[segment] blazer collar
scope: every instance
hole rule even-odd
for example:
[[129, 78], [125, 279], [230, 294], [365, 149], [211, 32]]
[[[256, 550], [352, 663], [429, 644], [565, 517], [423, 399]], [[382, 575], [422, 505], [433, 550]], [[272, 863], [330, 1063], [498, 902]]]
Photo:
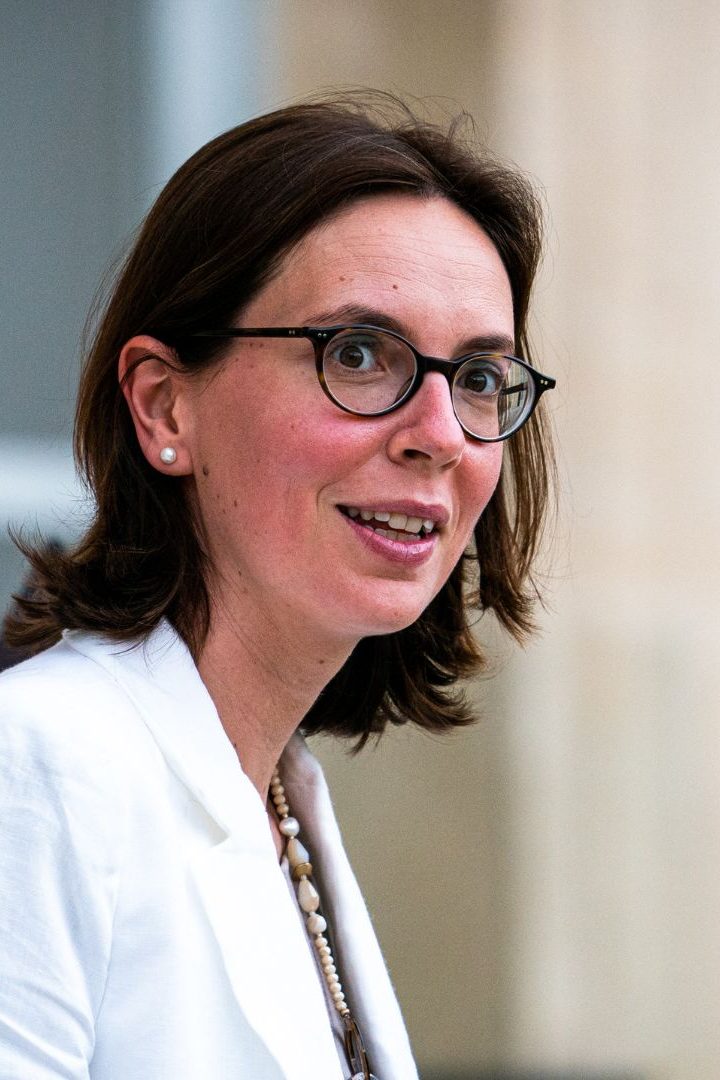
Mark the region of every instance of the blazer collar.
[[263, 850], [268, 829], [265, 809], [256, 790], [242, 772], [235, 752], [223, 728], [214, 704], [183, 641], [167, 621], [163, 620], [150, 635], [135, 642], [114, 642], [105, 636], [66, 631], [64, 637], [71, 646], [101, 665], [128, 695], [150, 730], [171, 769], [183, 781], [227, 835], [240, 831], [250, 845], [252, 835], [258, 836], [258, 849]]

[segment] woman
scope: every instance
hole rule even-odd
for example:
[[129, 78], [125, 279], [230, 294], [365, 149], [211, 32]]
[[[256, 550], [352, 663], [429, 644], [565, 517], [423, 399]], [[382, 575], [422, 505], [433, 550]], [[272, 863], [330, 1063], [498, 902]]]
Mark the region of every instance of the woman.
[[37, 584], [7, 622], [13, 644], [42, 651], [0, 680], [2, 759], [0, 1074], [36, 1078], [305, 1078], [363, 1076], [400, 1080], [417, 1076], [399, 1011], [367, 914], [343, 851], [322, 775], [298, 733], [331, 732], [362, 744], [392, 721], [443, 731], [470, 719], [452, 686], [483, 660], [469, 629], [466, 601], [491, 610], [516, 637], [529, 630], [533, 588], [529, 576], [546, 497], [549, 457], [537, 400], [554, 381], [529, 368], [525, 328], [529, 295], [539, 255], [539, 215], [531, 193], [520, 176], [467, 147], [456, 131], [443, 132], [403, 113], [394, 124], [355, 102], [296, 105], [238, 127], [203, 147], [170, 181], [147, 218], [99, 322], [81, 381], [75, 449], [98, 503], [94, 522], [72, 553], [29, 551]]

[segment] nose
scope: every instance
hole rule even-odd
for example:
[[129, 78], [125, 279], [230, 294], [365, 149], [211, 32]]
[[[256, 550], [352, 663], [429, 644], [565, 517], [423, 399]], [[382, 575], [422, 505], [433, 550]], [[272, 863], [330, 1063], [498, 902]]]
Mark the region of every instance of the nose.
[[428, 372], [424, 377], [421, 387], [410, 400], [392, 415], [396, 422], [387, 444], [388, 454], [392, 460], [402, 464], [414, 459], [443, 469], [455, 467], [460, 461], [466, 448], [466, 435], [453, 410], [450, 387], [447, 378], [438, 372]]

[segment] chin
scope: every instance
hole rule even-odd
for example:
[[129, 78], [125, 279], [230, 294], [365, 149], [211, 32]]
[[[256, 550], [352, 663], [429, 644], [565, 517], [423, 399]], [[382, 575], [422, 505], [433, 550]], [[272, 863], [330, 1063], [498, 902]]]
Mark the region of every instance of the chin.
[[[417, 621], [426, 609], [433, 597], [424, 598], [424, 602], [411, 604], [389, 603], [372, 608], [368, 608], [364, 614], [357, 606], [353, 609], [352, 616], [345, 625], [351, 624], [357, 628], [357, 638], [386, 635], [398, 632], [407, 628]], [[365, 613], [367, 618], [362, 618]]]

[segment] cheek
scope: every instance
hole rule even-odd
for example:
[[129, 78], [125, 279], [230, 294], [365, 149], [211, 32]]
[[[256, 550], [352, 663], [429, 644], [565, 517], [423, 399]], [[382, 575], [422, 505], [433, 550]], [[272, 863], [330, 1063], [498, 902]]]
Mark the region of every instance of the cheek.
[[[240, 496], [240, 509], [246, 519], [250, 508], [250, 519], [243, 527], [258, 535], [270, 534], [276, 529], [286, 530], [292, 521], [292, 535], [300, 538], [309, 521], [314, 523], [316, 510], [324, 492], [359, 469], [374, 453], [374, 439], [336, 409], [330, 416], [325, 415], [322, 408], [299, 407], [290, 411], [275, 409], [253, 417], [245, 414], [242, 430], [235, 426], [220, 454], [215, 453], [215, 465], [211, 476], [203, 479], [213, 497], [234, 506], [230, 493]], [[231, 514], [236, 517], [239, 511], [235, 509]]]
[[345, 478], [375, 458], [383, 445], [382, 434], [377, 424], [373, 425], [340, 411], [329, 402], [313, 400], [311, 405], [294, 413], [276, 433], [274, 453], [278, 468], [282, 469], [286, 476], [304, 480], [316, 488]]
[[472, 448], [473, 456], [469, 462], [458, 488], [459, 506], [461, 506], [460, 523], [458, 531], [458, 558], [470, 542], [476, 525], [496, 489], [500, 476], [503, 457], [502, 444], [488, 444]]
[[472, 456], [469, 458], [461, 495], [463, 507], [467, 508], [467, 515], [472, 521], [473, 525], [481, 515], [496, 487], [500, 476], [503, 459], [503, 443], [475, 444], [471, 449]]

